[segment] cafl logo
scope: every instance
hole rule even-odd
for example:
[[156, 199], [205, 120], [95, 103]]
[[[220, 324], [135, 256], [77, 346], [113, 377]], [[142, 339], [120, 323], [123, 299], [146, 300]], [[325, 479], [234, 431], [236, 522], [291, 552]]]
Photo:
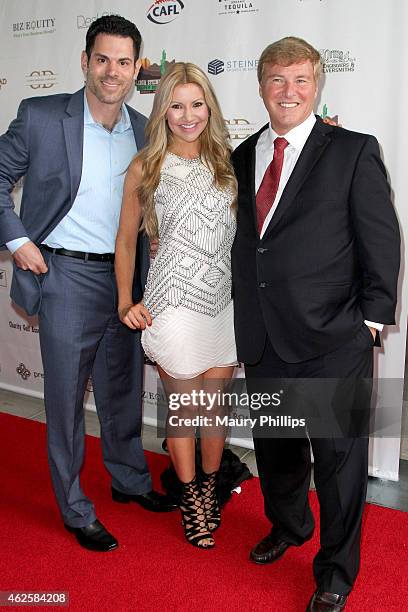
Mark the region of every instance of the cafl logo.
[[169, 23], [173, 21], [179, 16], [181, 12], [184, 8], [184, 3], [180, 0], [156, 0], [149, 8], [147, 14], [147, 18], [152, 22], [156, 24], [165, 24]]

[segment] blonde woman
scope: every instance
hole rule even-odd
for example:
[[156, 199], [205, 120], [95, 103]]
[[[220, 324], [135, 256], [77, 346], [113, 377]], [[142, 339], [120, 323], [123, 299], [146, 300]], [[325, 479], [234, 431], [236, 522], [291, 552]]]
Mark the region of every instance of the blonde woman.
[[[122, 322], [132, 329], [142, 329], [142, 343], [147, 356], [155, 362], [168, 397], [176, 397], [183, 393], [192, 399], [188, 405], [181, 406], [177, 418], [193, 417], [207, 411], [202, 400], [197, 406], [195, 391], [217, 391], [231, 378], [236, 361], [231, 292], [230, 252], [236, 229], [234, 206], [236, 191], [236, 181], [230, 161], [228, 135], [218, 102], [208, 78], [196, 65], [178, 62], [172, 65], [163, 77], [156, 93], [151, 116], [146, 129], [149, 144], [134, 159], [126, 176], [120, 224], [116, 245], [116, 271], [119, 294], [119, 314]], [[186, 538], [190, 543], [201, 548], [214, 547], [213, 531], [220, 525], [220, 512], [215, 492], [216, 480], [225, 439], [224, 433], [211, 431], [211, 426], [201, 428], [202, 472], [197, 475], [195, 461], [195, 430], [185, 425], [168, 430], [168, 449], [177, 474], [184, 487], [180, 506]], [[149, 271], [143, 302], [133, 305], [131, 295], [137, 237], [140, 229], [144, 229], [151, 240], [158, 240], [158, 249]]]

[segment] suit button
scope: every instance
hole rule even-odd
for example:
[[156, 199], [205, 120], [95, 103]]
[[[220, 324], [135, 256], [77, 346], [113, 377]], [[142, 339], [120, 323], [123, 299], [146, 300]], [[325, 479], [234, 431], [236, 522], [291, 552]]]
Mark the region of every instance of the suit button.
[[262, 254], [268, 250], [268, 249], [261, 247], [260, 247], [257, 249], [258, 253]]
[[260, 288], [265, 288], [267, 286], [265, 282], [260, 282], [259, 285]]

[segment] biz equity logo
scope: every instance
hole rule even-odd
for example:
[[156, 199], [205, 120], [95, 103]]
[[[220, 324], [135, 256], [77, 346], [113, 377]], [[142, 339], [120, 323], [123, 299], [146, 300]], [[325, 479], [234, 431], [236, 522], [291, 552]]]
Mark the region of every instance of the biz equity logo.
[[56, 74], [52, 70], [46, 69], [48, 70], [34, 70], [27, 76], [26, 85], [35, 90], [49, 88], [53, 87], [56, 83]]
[[153, 4], [149, 8], [147, 12], [147, 17], [152, 23], [161, 25], [169, 23], [175, 20], [181, 13], [184, 8], [184, 3], [180, 0], [155, 0]]
[[20, 363], [16, 369], [16, 372], [20, 375], [22, 379], [26, 381], [31, 375], [31, 374], [30, 370], [28, 370], [24, 363]]
[[54, 16], [53, 18], [36, 19], [32, 19], [24, 21], [18, 22], [12, 24], [13, 37], [17, 38], [21, 38], [30, 36], [35, 35], [50, 34], [54, 33], [56, 29], [55, 24], [56, 20]]
[[7, 79], [5, 78], [0, 78], [0, 92], [3, 86], [7, 85]]

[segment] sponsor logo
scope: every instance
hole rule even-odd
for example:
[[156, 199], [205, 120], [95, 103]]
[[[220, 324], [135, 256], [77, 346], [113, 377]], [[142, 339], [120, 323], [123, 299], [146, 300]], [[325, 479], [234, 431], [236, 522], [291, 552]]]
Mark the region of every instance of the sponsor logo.
[[23, 332], [39, 333], [39, 329], [38, 326], [35, 326], [30, 324], [26, 324], [16, 323], [12, 321], [9, 321], [9, 326], [10, 328], [18, 331]]
[[3, 86], [7, 85], [7, 79], [5, 78], [0, 78], [0, 92]]
[[215, 75], [219, 74], [224, 71], [224, 63], [223, 61], [218, 59], [214, 59], [208, 63], [208, 72], [211, 74]]
[[175, 60], [167, 61], [166, 51], [163, 50], [160, 63], [154, 63], [152, 64], [149, 58], [142, 58], [141, 63], [141, 68], [137, 77], [136, 84], [136, 88], [139, 93], [144, 94], [155, 93], [161, 78], [168, 66], [175, 63]]
[[56, 20], [54, 16], [53, 18], [31, 19], [24, 21], [13, 23], [12, 26], [13, 37], [17, 38], [21, 38], [35, 35], [50, 34], [54, 33], [56, 29], [55, 24]]
[[166, 398], [165, 394], [157, 392], [147, 391], [143, 391], [142, 394], [142, 400], [146, 402], [156, 402], [160, 401], [162, 402], [166, 402]]
[[52, 70], [46, 69], [48, 70], [33, 70], [30, 74], [26, 76], [26, 85], [35, 90], [38, 89], [47, 89], [52, 87], [57, 83], [56, 76], [57, 76]]
[[184, 3], [180, 0], [155, 0], [148, 9], [147, 13], [147, 17], [152, 23], [164, 25], [173, 21], [179, 16], [184, 8]]
[[320, 52], [323, 69], [323, 73], [344, 72], [353, 72], [355, 68], [356, 59], [351, 57], [350, 51], [326, 49], [321, 49]]
[[231, 0], [218, 0], [219, 7], [218, 12], [219, 16], [220, 15], [243, 14], [248, 13], [254, 13], [260, 11], [256, 6], [257, 3], [253, 1]]
[[256, 124], [250, 123], [247, 119], [241, 118], [234, 118], [230, 119], [224, 119], [227, 126], [231, 140], [244, 140], [254, 133], [257, 128]]
[[324, 104], [323, 107], [322, 111], [320, 116], [321, 116], [322, 119], [329, 119], [335, 123], [337, 125], [339, 125], [339, 117], [337, 114], [332, 116], [330, 116], [328, 112], [328, 108], [326, 104]]
[[0, 287], [8, 287], [7, 276], [7, 271], [3, 269], [0, 269]]
[[111, 10], [113, 11], [106, 11], [99, 13], [98, 13], [94, 16], [90, 17], [83, 15], [77, 15], [76, 19], [77, 23], [77, 27], [78, 29], [82, 29], [84, 28], [88, 29], [91, 24], [94, 21], [99, 18], [104, 16], [113, 14], [115, 11]]
[[31, 374], [30, 370], [28, 370], [24, 363], [21, 363], [17, 366], [16, 371], [19, 374], [23, 380], [27, 380], [31, 375]]
[[258, 62], [258, 58], [253, 58], [233, 59], [223, 60], [216, 58], [218, 59], [211, 60], [208, 64], [207, 69], [209, 73], [215, 75], [219, 74], [223, 72], [246, 72], [253, 71], [257, 70]]

